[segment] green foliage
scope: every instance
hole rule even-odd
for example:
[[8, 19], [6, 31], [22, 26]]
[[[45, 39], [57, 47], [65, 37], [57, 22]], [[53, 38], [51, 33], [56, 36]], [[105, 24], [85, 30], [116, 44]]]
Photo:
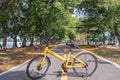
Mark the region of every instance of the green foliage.
[[4, 57], [0, 56], [0, 61], [1, 63], [4, 59]]
[[[75, 36], [75, 27], [76, 19], [72, 17], [73, 11], [73, 6], [77, 6], [78, 2], [82, 0], [56, 0], [50, 2], [50, 0], [42, 0], [44, 1], [36, 0], [32, 1], [26, 0], [20, 0], [12, 5], [7, 9], [6, 10], [3, 15], [5, 16], [0, 16], [0, 24], [4, 24], [4, 28], [5, 26], [7, 30], [3, 29], [3, 27], [1, 27], [2, 33], [0, 33], [1, 37], [6, 33], [9, 34], [13, 33], [12, 34], [15, 36], [19, 35], [21, 39], [32, 37], [32, 38], [41, 37], [40, 34], [42, 30], [44, 30], [46, 31], [48, 36], [58, 36], [60, 39], [61, 40], [65, 38], [65, 36], [68, 36], [71, 31]], [[8, 0], [7, 4], [8, 3], [10, 3], [10, 0]], [[73, 27], [72, 29], [69, 27]], [[8, 24], [9, 22], [9, 26]]]
[[[19, 35], [22, 38], [26, 36], [24, 35], [28, 35], [27, 38], [30, 37], [36, 38], [37, 37], [41, 37], [40, 34], [41, 31], [44, 30], [46, 31], [48, 36], [59, 36], [59, 37], [61, 40], [69, 37], [70, 35], [76, 38], [78, 34], [76, 33], [77, 31], [80, 33], [84, 33], [88, 35], [87, 38], [89, 38], [89, 41], [92, 40], [96, 42], [98, 41], [105, 40], [106, 40], [105, 35], [104, 37], [104, 32], [108, 31], [110, 32], [112, 37], [117, 36], [118, 39], [120, 35], [120, 15], [119, 17], [120, 9], [120, 1], [118, 0], [55, 0], [51, 2], [48, 2], [51, 0], [31, 0], [33, 1], [25, 0], [20, 0], [13, 5], [8, 8], [0, 18], [0, 25], [2, 24], [7, 29], [6, 31], [9, 35], [9, 33], [13, 33], [15, 35]], [[78, 18], [79, 16], [77, 18], [72, 16], [74, 12], [74, 15], [81, 15], [81, 13], [83, 17]], [[13, 21], [14, 24], [11, 26], [7, 25], [10, 20]], [[1, 33], [0, 31], [0, 36], [4, 35], [5, 31], [2, 34], [1, 32], [3, 31], [3, 27], [0, 27]], [[11, 2], [9, 1], [11, 0], [7, 0], [7, 3]], [[76, 12], [75, 13], [75, 8], [78, 11]]]
[[[78, 30], [81, 33], [85, 33], [89, 35], [88, 37], [92, 40], [96, 41], [105, 40], [106, 40], [106, 37], [104, 35], [105, 32], [109, 31], [111, 33], [111, 37], [114, 37], [115, 39], [115, 35], [118, 39], [119, 41], [120, 39], [120, 33], [119, 35], [120, 31], [119, 27], [120, 21], [119, 19], [120, 15], [119, 17], [120, 10], [120, 6], [119, 2], [120, 2], [119, 0], [83, 0], [79, 3], [81, 4], [78, 4], [76, 8], [77, 10], [82, 12], [84, 14], [81, 14], [85, 17], [81, 18], [80, 17], [80, 22], [82, 22], [82, 24], [77, 24], [79, 25]], [[94, 36], [96, 35], [97, 37]]]

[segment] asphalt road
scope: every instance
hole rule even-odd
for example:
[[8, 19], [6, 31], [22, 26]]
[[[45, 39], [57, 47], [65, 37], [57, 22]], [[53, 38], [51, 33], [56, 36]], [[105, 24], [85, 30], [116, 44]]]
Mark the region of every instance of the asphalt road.
[[[88, 77], [79, 77], [74, 74], [72, 70], [68, 70], [68, 73], [65, 75], [61, 75], [63, 74], [62, 72], [61, 65], [62, 63], [58, 60], [50, 55], [48, 55], [50, 58], [52, 64], [51, 65], [48, 71], [46, 76], [39, 80], [120, 80], [120, 68], [117, 67], [112, 64], [107, 62], [103, 60], [99, 60], [98, 63], [98, 67], [96, 71], [92, 76]], [[0, 73], [0, 80], [30, 80], [27, 76], [25, 72], [26, 66], [29, 63], [27, 62], [15, 68], [3, 73]], [[66, 50], [63, 49], [65, 48], [63, 44], [61, 45], [60, 45], [55, 48], [54, 47], [54, 51], [58, 53], [59, 55], [64, 56], [62, 55], [67, 54], [62, 52]], [[73, 49], [73, 53], [76, 52], [82, 51], [79, 49]], [[64, 77], [64, 78], [61, 77], [65, 76]]]

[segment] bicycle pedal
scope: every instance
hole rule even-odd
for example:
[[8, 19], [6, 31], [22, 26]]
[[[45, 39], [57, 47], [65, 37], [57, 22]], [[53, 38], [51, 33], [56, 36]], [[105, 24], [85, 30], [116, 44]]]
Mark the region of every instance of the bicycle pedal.
[[64, 72], [67, 72], [67, 69], [64, 69]]

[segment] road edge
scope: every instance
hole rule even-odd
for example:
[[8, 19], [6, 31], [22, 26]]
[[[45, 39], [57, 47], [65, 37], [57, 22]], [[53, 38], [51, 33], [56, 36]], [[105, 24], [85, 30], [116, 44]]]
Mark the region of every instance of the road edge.
[[[109, 60], [97, 55], [94, 55], [98, 58], [111, 64], [118, 68], [120, 68], [120, 64], [118, 64]], [[84, 49], [81, 49], [81, 50], [92, 53], [92, 54], [96, 54], [92, 52]]]
[[31, 60], [29, 60], [25, 61], [25, 62], [14, 67], [6, 71], [0, 73], [0, 77], [1, 76], [17, 68], [23, 65], [24, 65], [30, 61]]

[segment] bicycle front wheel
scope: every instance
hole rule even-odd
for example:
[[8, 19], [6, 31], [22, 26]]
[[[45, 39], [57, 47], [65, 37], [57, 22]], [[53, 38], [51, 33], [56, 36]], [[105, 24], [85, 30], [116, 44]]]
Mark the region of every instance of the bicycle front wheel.
[[[82, 77], [86, 77], [90, 76], [96, 71], [97, 67], [97, 58], [92, 54], [85, 52], [87, 53], [83, 53], [79, 54], [76, 58], [80, 59], [82, 61], [87, 65], [82, 68], [80, 68], [76, 67], [78, 68], [73, 68], [74, 72], [79, 76]], [[82, 64], [76, 60], [74, 61], [74, 65], [78, 64]]]
[[40, 60], [40, 59], [44, 57], [43, 55], [40, 55], [34, 58], [29, 62], [27, 66], [26, 73], [29, 78], [33, 80], [36, 80], [42, 78], [44, 75], [45, 77], [46, 72], [47, 72], [50, 65], [50, 61], [48, 57], [46, 55], [46, 58], [43, 65], [41, 69], [39, 67], [38, 69], [38, 64]]

